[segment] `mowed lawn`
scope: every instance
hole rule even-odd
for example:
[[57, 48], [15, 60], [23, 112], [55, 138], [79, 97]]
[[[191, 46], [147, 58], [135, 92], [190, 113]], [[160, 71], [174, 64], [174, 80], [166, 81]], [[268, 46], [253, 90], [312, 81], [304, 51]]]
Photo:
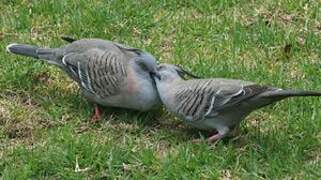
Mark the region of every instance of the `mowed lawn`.
[[6, 45], [13, 42], [26, 43], [49, 47], [55, 47], [67, 44], [60, 39], [61, 34], [77, 38], [101, 38], [119, 42], [127, 45], [144, 49], [155, 55], [160, 62], [179, 64], [198, 75], [205, 77], [219, 77], [243, 79], [285, 88], [321, 90], [321, 1], [310, 1], [268, 0], [264, 1], [224, 0], [151, 1], [143, 0], [136, 1], [70, 0], [61, 1], [51, 0], [0, 0], [0, 179], [77, 179], [81, 178], [96, 179], [288, 179], [319, 179], [321, 175], [321, 98], [292, 98], [264, 108], [251, 114], [242, 124], [240, 133], [234, 138], [229, 138], [214, 145], [191, 143], [194, 138], [207, 137], [207, 133], [198, 131], [185, 125], [178, 119], [167, 113], [165, 109], [144, 113], [113, 108], [105, 108], [104, 120], [97, 124], [89, 123], [94, 108], [82, 96], [77, 85], [60, 70], [55, 67], [24, 57], [8, 54], [5, 50]]

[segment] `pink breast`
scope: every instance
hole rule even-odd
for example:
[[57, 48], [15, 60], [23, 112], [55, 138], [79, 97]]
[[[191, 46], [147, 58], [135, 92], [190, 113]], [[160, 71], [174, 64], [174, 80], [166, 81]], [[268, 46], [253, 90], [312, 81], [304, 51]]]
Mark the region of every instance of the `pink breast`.
[[137, 75], [133, 71], [132, 69], [128, 69], [127, 80], [127, 90], [126, 88], [127, 93], [132, 94], [130, 95], [135, 95], [137, 91], [138, 87], [137, 87], [138, 85], [136, 81], [137, 81], [136, 77]]

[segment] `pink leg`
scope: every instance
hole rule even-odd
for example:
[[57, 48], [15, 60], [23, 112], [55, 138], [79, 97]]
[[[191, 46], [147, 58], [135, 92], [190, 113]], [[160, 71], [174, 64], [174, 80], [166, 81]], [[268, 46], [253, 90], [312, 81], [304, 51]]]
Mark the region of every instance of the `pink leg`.
[[95, 106], [95, 111], [93, 116], [92, 117], [91, 122], [93, 123], [97, 123], [102, 117], [102, 112], [100, 108], [96, 103]]
[[218, 133], [216, 134], [215, 134], [209, 137], [208, 140], [209, 143], [213, 143], [219, 140], [225, 136], [223, 135]]
[[[210, 131], [209, 138], [219, 133], [217, 132], [219, 131], [215, 130], [211, 132]], [[191, 143], [197, 144], [202, 142], [202, 140], [200, 139], [195, 139], [191, 141], [193, 142]]]
[[221, 127], [218, 129], [218, 133], [215, 134], [209, 137], [208, 140], [209, 143], [213, 143], [216, 142], [224, 137], [225, 137], [226, 134], [230, 131], [228, 127]]

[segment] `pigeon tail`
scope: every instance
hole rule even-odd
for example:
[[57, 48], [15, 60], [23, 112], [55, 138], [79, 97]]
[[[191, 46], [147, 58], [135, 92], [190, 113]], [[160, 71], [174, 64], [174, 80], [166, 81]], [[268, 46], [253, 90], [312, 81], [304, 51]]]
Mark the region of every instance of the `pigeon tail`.
[[52, 48], [41, 48], [36, 46], [24, 44], [18, 44], [14, 43], [9, 45], [6, 47], [7, 52], [19, 55], [31, 57], [38, 59], [47, 60], [48, 63], [58, 65], [58, 66], [62, 65], [61, 58], [63, 57], [58, 55], [58, 49]]
[[36, 46], [26, 45], [13, 43], [13, 44], [8, 45], [6, 48], [7, 52], [9, 52], [15, 54], [31, 57], [39, 59], [37, 58], [39, 58], [37, 53], [37, 49], [40, 49]]
[[260, 95], [262, 97], [276, 99], [283, 99], [288, 97], [301, 96], [321, 96], [321, 92], [316, 91], [312, 91], [296, 90], [284, 90], [280, 89], [278, 90], [265, 92]]

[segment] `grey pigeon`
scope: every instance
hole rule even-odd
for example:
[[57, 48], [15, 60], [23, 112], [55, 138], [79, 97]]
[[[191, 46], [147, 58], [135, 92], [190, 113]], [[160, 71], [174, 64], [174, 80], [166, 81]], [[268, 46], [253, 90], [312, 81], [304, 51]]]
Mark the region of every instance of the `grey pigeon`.
[[185, 80], [184, 75], [187, 74], [194, 77], [192, 74], [185, 71], [181, 68], [177, 66], [168, 64], [162, 64], [158, 66], [159, 77], [154, 77], [160, 97], [163, 103], [168, 110], [184, 120], [188, 124], [200, 129], [213, 131], [217, 132], [208, 138], [208, 142], [214, 142], [226, 136], [230, 131], [239, 126], [239, 124], [248, 114], [257, 109], [288, 97], [297, 96], [321, 96], [321, 92], [297, 90], [288, 90], [272, 87], [259, 85], [253, 82], [238, 80], [218, 78], [208, 79], [195, 79]]
[[7, 51], [16, 54], [36, 58], [57, 66], [67, 73], [72, 79], [78, 83], [85, 97], [91, 102], [95, 104], [95, 115], [92, 120], [99, 118], [101, 113], [97, 105], [127, 108], [142, 111], [146, 111], [160, 106], [161, 102], [158, 95], [155, 84], [151, 76], [152, 73], [156, 73], [157, 64], [155, 58], [150, 54], [139, 49], [128, 47], [114, 42], [97, 39], [88, 39], [76, 40], [66, 37], [61, 37], [70, 43], [65, 46], [58, 48], [41, 48], [36, 46], [21, 44], [11, 44], [7, 46]]

